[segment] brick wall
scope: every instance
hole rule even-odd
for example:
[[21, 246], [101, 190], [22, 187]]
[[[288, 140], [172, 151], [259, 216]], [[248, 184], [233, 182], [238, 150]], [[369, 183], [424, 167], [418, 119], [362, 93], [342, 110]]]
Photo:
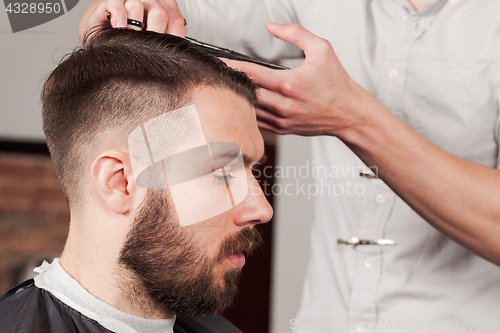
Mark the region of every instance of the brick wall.
[[27, 154], [0, 152], [0, 295], [5, 292], [16, 283], [24, 266], [30, 259], [61, 254], [69, 228], [69, 209], [62, 193], [49, 156], [42, 154]]

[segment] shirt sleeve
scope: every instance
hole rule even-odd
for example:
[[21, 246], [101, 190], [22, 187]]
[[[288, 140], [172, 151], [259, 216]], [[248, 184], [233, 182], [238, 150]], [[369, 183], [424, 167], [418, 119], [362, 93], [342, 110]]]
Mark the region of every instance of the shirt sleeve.
[[192, 37], [204, 42], [216, 45], [246, 54], [250, 56], [270, 61], [285, 58], [297, 58], [303, 56], [303, 52], [292, 44], [285, 42], [274, 37], [266, 30], [265, 25], [268, 20], [283, 24], [297, 22], [295, 12], [289, 1], [285, 0], [204, 0], [178, 0], [179, 9], [187, 21], [187, 36]]

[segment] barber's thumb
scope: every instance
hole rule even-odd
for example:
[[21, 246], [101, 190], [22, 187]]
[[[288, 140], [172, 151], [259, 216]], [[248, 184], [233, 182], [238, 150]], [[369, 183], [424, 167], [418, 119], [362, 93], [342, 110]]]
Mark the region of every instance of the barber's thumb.
[[268, 30], [269, 31], [271, 32], [276, 30], [280, 28], [281, 28], [282, 24], [281, 24], [274, 22], [271, 21], [267, 22], [266, 26]]
[[304, 50], [310, 46], [312, 40], [319, 38], [307, 30], [297, 23], [287, 24], [280, 24], [273, 22], [267, 22], [266, 27], [268, 31], [276, 37], [285, 41], [291, 43]]
[[289, 29], [286, 29], [292, 24], [281, 24], [274, 22], [269, 21], [266, 25], [267, 30], [276, 37], [282, 39], [286, 38]]

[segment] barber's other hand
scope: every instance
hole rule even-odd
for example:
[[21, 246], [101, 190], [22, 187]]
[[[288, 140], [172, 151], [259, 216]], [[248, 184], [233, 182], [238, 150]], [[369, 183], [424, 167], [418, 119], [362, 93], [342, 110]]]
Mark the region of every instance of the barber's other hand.
[[290, 70], [275, 70], [246, 62], [223, 59], [229, 66], [244, 72], [259, 85], [256, 109], [259, 127], [280, 134], [295, 134], [307, 136], [326, 135], [338, 135], [358, 120], [352, 112], [354, 104], [365, 98], [370, 98], [371, 95], [355, 83], [348, 75], [338, 59], [330, 43], [308, 31], [298, 24], [279, 25], [268, 21], [267, 28], [270, 33], [283, 40], [292, 43], [305, 52], [305, 60], [300, 67]]
[[[184, 20], [175, 0], [104, 0], [95, 3], [90, 6], [80, 20], [78, 31], [81, 41], [88, 28], [96, 26], [113, 27], [127, 27], [138, 30], [142, 29], [128, 24], [127, 26], [127, 18], [141, 21], [146, 30], [153, 31], [160, 33], [167, 33], [179, 36], [184, 37], [186, 29]], [[109, 21], [107, 17], [108, 12], [112, 14]]]

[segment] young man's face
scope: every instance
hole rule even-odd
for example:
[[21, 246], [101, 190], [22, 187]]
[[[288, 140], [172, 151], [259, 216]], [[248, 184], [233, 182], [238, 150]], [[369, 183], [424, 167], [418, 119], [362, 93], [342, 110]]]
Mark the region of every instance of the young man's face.
[[[206, 141], [210, 143], [223, 142], [221, 154], [225, 148], [238, 147], [246, 163], [239, 168], [228, 166], [224, 172], [219, 170], [204, 177], [198, 184], [212, 184], [216, 196], [226, 191], [235, 198], [240, 197], [237, 201], [231, 200], [233, 206], [219, 214], [199, 221], [190, 219], [190, 223], [182, 223], [175, 210], [183, 210], [191, 204], [193, 210], [203, 207], [202, 212], [218, 205], [213, 196], [207, 199], [211, 204], [204, 207], [203, 196], [196, 197], [197, 187], [189, 187], [187, 192], [179, 196], [177, 190], [150, 190], [135, 219], [134, 227], [123, 249], [120, 260], [135, 273], [138, 283], [143, 284], [150, 296], [173, 311], [192, 314], [206, 314], [220, 311], [231, 303], [236, 291], [237, 280], [244, 263], [244, 255], [260, 244], [261, 238], [254, 228], [256, 224], [267, 222], [272, 216], [272, 209], [264, 196], [251, 171], [252, 164], [257, 163], [264, 154], [263, 141], [257, 126], [254, 108], [242, 97], [228, 90], [205, 87], [196, 91], [193, 102], [196, 107]], [[229, 186], [232, 181], [239, 186]], [[215, 156], [211, 163], [217, 163]]]

